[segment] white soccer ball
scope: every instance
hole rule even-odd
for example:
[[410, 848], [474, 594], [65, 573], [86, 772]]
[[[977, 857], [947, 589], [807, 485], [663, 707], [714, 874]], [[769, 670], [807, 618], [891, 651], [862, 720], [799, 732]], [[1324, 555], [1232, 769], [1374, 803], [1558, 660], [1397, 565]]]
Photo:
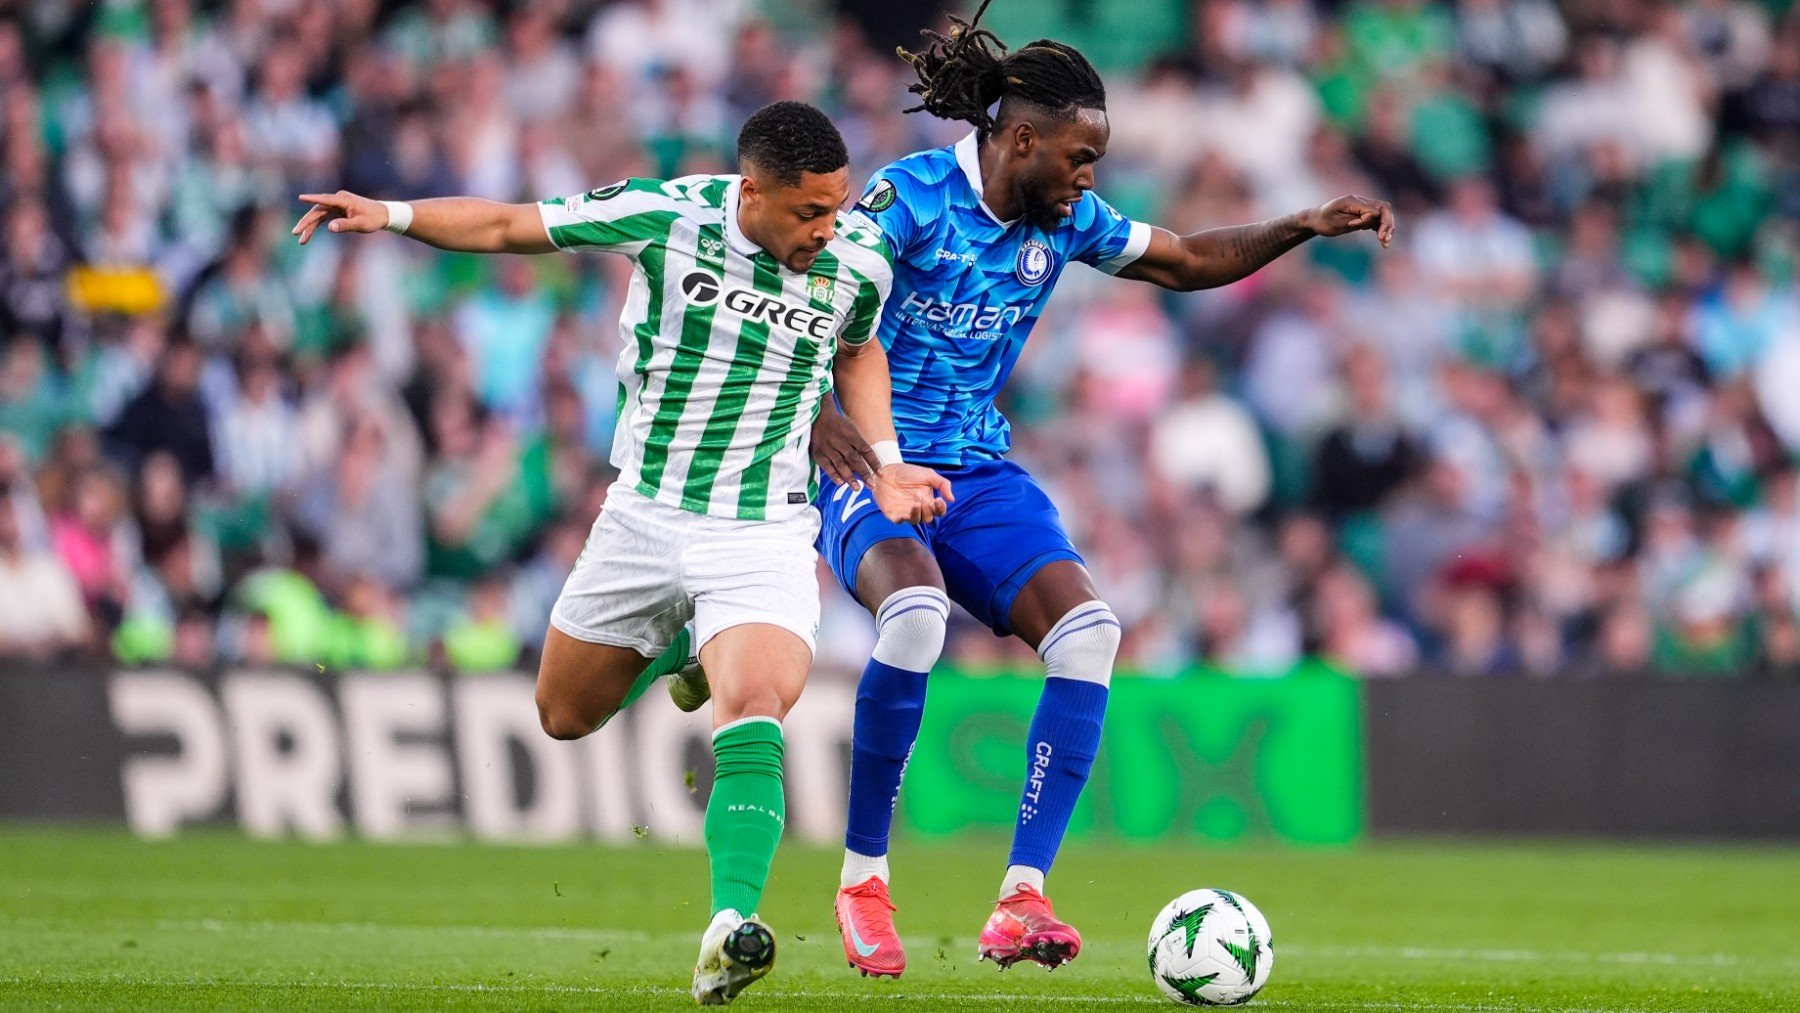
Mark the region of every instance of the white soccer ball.
[[1226, 890], [1200, 889], [1181, 895], [1162, 909], [1155, 918], [1148, 937], [1148, 964], [1155, 983], [1171, 999], [1187, 1005], [1237, 1005], [1250, 999], [1267, 983], [1274, 957], [1268, 920], [1247, 900]]

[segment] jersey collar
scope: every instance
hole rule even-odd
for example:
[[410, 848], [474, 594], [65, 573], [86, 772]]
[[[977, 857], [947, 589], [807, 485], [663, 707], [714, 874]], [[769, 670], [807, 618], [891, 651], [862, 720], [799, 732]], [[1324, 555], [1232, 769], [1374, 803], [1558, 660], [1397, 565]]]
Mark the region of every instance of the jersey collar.
[[742, 175], [729, 177], [732, 181], [727, 188], [724, 199], [725, 232], [729, 245], [739, 253], [747, 257], [754, 257], [762, 249], [744, 234], [739, 223], [739, 199], [742, 180]]
[[977, 203], [983, 213], [996, 224], [1002, 227], [1009, 227], [1016, 221], [1003, 221], [985, 204], [983, 184], [980, 171], [978, 139], [976, 131], [972, 131], [953, 146], [956, 160], [977, 199]]

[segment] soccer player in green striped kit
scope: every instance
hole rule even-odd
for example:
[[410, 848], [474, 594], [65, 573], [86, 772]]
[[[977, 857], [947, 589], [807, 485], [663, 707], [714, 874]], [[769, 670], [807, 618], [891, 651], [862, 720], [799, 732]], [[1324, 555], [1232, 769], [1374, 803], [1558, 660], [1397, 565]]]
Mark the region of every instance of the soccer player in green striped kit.
[[536, 691], [542, 726], [553, 738], [574, 739], [594, 731], [662, 674], [650, 664], [691, 627], [694, 644], [667, 653], [680, 660], [696, 652], [711, 681], [717, 772], [705, 819], [714, 916], [703, 935], [692, 991], [702, 1004], [725, 1004], [772, 966], [775, 939], [755, 914], [784, 821], [781, 722], [801, 692], [812, 657], [818, 621], [816, 474], [809, 456], [810, 431], [824, 396], [833, 391], [864, 434], [896, 451], [868, 484], [881, 511], [896, 522], [925, 523], [942, 514], [952, 489], [935, 471], [898, 461], [885, 353], [872, 335], [892, 280], [890, 252], [877, 231], [839, 215], [849, 191], [846, 146], [827, 116], [807, 104], [781, 101], [750, 116], [737, 139], [742, 176], [693, 176], [671, 181], [629, 179], [577, 196], [516, 205], [462, 197], [386, 203], [347, 193], [301, 195], [312, 206], [293, 231], [304, 244], [321, 225], [334, 233], [393, 231], [443, 249], [491, 254], [591, 250], [624, 254], [635, 266], [620, 322], [625, 345], [619, 365], [624, 401], [611, 458], [620, 474], [551, 615]]

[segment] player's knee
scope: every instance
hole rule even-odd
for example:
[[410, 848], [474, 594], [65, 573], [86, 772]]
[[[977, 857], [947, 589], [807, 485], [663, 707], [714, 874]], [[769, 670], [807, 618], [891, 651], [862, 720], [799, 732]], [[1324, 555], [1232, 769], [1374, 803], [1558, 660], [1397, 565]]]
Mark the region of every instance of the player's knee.
[[751, 717], [766, 717], [781, 722], [796, 701], [789, 698], [776, 685], [758, 683], [725, 688], [715, 685], [713, 702], [715, 721], [725, 723]]
[[1121, 637], [1122, 629], [1117, 617], [1104, 602], [1094, 600], [1077, 605], [1054, 624], [1040, 645], [1039, 652], [1045, 663], [1047, 675], [1093, 682], [1102, 685], [1109, 684]]
[[872, 657], [880, 663], [911, 672], [928, 672], [941, 655], [945, 643], [949, 603], [945, 592], [935, 587], [922, 585], [904, 588], [889, 596], [876, 611], [878, 638]]
[[537, 699], [537, 706], [543, 731], [552, 738], [560, 740], [573, 740], [586, 736], [598, 728], [601, 722], [579, 713], [576, 709], [554, 699], [540, 694]]

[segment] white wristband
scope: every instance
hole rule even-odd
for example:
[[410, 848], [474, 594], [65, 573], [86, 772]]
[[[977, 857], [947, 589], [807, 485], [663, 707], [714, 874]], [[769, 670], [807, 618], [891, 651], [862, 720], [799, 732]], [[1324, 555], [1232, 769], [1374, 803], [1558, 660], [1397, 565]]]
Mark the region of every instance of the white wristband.
[[389, 222], [384, 226], [384, 230], [405, 236], [413, 221], [414, 215], [413, 208], [407, 202], [381, 201], [382, 205], [388, 210]]
[[880, 468], [895, 464], [904, 463], [898, 442], [894, 440], [875, 441], [871, 446], [871, 450]]

